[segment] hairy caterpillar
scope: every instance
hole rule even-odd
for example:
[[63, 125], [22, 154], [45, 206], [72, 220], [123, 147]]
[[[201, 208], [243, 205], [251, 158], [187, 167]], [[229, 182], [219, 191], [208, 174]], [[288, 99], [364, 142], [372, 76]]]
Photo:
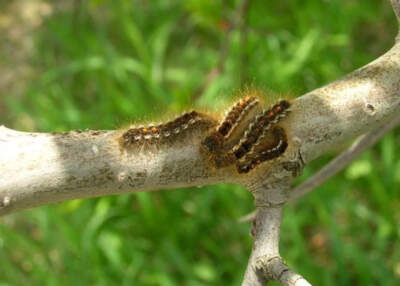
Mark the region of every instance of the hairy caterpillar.
[[211, 117], [205, 114], [194, 111], [184, 113], [184, 114], [166, 123], [157, 125], [153, 125], [146, 127], [134, 127], [130, 128], [123, 133], [119, 139], [119, 143], [121, 147], [126, 148], [132, 147], [138, 145], [142, 145], [146, 143], [169, 143], [179, 137], [187, 135], [194, 131], [208, 129], [216, 125], [216, 121]]
[[234, 146], [237, 142], [237, 137], [235, 133], [241, 134], [247, 125], [248, 117], [251, 117], [254, 110], [258, 110], [259, 104], [258, 98], [254, 97], [246, 97], [238, 101], [227, 113], [214, 132], [207, 136], [203, 142], [203, 146], [211, 153], [217, 155], [212, 159], [217, 166], [220, 167], [231, 164], [233, 157], [229, 154], [222, 155], [227, 152], [229, 148]]
[[145, 127], [132, 127], [126, 130], [119, 136], [118, 141], [121, 148], [126, 149], [137, 147], [141, 148], [146, 145], [157, 146], [167, 143], [171, 145], [186, 142], [186, 137], [206, 136], [203, 138], [197, 138], [201, 140], [200, 149], [210, 163], [217, 169], [229, 166], [235, 166], [239, 174], [248, 173], [261, 163], [278, 157], [284, 153], [288, 146], [288, 139], [284, 128], [278, 123], [290, 113], [290, 102], [286, 100], [281, 100], [269, 108], [263, 110], [259, 99], [254, 96], [246, 96], [233, 105], [219, 122], [213, 116], [195, 111], [188, 112], [172, 120], [162, 124], [152, 125]]
[[[259, 101], [252, 97], [247, 97], [233, 106], [226, 116], [221, 122], [218, 128], [203, 140], [202, 145], [208, 155], [211, 162], [216, 168], [220, 168], [235, 164], [239, 173], [247, 173], [261, 163], [265, 161], [273, 159], [281, 155], [286, 149], [288, 145], [287, 141], [287, 137], [283, 128], [276, 126], [282, 119], [288, 115], [290, 104], [288, 100], [281, 100], [270, 108], [263, 111], [259, 110]], [[234, 135], [226, 136], [230, 133], [232, 126], [236, 127], [241, 125], [244, 127]], [[220, 131], [228, 129], [225, 133]], [[249, 111], [254, 110], [253, 114]], [[245, 121], [246, 114], [248, 117]]]
[[276, 126], [271, 130], [266, 132], [258, 139], [256, 144], [252, 147], [251, 151], [247, 153], [244, 157], [237, 162], [236, 166], [239, 173], [247, 173], [263, 162], [269, 160], [271, 160], [278, 157], [285, 152], [288, 145], [287, 138], [286, 134], [282, 127]]
[[252, 123], [248, 127], [239, 143], [233, 148], [233, 152], [238, 160], [246, 154], [246, 153], [250, 151], [254, 143], [256, 143], [259, 138], [262, 134], [267, 132], [273, 125], [279, 122], [282, 118], [286, 117], [289, 111], [290, 103], [286, 100], [282, 100], [276, 104], [269, 109], [264, 110], [261, 114], [257, 115]]

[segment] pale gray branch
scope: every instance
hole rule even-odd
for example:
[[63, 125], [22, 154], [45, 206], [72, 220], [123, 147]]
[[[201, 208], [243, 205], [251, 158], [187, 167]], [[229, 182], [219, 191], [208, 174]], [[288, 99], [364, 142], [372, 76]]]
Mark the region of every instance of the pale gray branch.
[[259, 209], [259, 211], [255, 219], [252, 232], [254, 236], [254, 244], [245, 275], [242, 286], [263, 286], [271, 277], [266, 276], [258, 269], [256, 263], [259, 257], [275, 257], [279, 256], [279, 242], [280, 226], [282, 214], [282, 207], [264, 207]]
[[[315, 174], [304, 182], [291, 191], [289, 201], [293, 201], [310, 192], [330, 178], [339, 172], [359, 156], [367, 149], [376, 143], [380, 138], [400, 124], [400, 116], [396, 116], [398, 117], [373, 130], [362, 136], [357, 140], [346, 150], [342, 152]], [[251, 214], [246, 216], [246, 220], [251, 219]]]
[[304, 278], [290, 270], [283, 262], [279, 254], [280, 225], [282, 217], [282, 205], [287, 199], [290, 180], [289, 182], [273, 184], [250, 185], [249, 189], [253, 192], [258, 210], [255, 218], [253, 222], [252, 234], [254, 238], [254, 244], [243, 281], [241, 286], [261, 286], [272, 280], [278, 281], [284, 285], [291, 286], [310, 285]]
[[117, 138], [121, 135], [121, 131], [73, 131], [65, 133], [35, 133], [19, 132], [0, 126], [0, 215], [31, 207], [73, 199], [118, 194], [122, 193], [200, 185], [223, 182], [229, 177], [227, 169], [216, 173], [205, 166], [198, 147], [200, 138], [195, 133], [190, 143], [186, 142], [178, 142], [175, 146], [154, 147], [146, 147], [142, 145], [137, 149], [128, 152], [120, 149]]

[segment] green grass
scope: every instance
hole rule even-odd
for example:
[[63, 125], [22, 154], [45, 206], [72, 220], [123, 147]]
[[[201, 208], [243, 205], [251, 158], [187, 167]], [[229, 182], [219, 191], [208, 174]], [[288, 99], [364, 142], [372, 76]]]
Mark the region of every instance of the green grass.
[[[199, 100], [193, 102], [193, 96], [206, 77], [208, 71], [217, 64], [220, 46], [226, 34], [222, 24], [231, 18], [239, 1], [185, 1], [161, 0], [157, 1], [93, 0], [76, 2], [74, 7], [57, 9], [34, 34], [33, 55], [29, 62], [35, 73], [29, 81], [25, 93], [18, 97], [1, 97], [7, 104], [14, 129], [40, 131], [60, 131], [74, 129], [114, 129], [135, 120], [149, 120], [164, 112], [179, 112], [193, 105], [200, 108], [213, 108], [217, 102], [228, 100], [247, 85], [265, 88], [278, 92], [300, 94], [329, 82], [371, 61], [391, 46], [397, 27], [388, 1], [303, 0], [289, 1], [252, 1], [248, 13], [247, 41], [243, 44], [239, 30], [233, 31], [223, 74], [204, 90]], [[240, 285], [252, 244], [248, 224], [238, 224], [235, 220], [253, 209], [251, 194], [239, 186], [219, 185], [193, 189], [184, 189], [73, 201], [26, 211], [0, 219], [0, 285]], [[286, 208], [282, 228], [281, 253], [290, 265], [315, 285], [400, 285], [400, 133], [398, 128], [345, 170], [309, 195]], [[304, 180], [333, 157], [333, 153], [308, 165], [300, 180]]]

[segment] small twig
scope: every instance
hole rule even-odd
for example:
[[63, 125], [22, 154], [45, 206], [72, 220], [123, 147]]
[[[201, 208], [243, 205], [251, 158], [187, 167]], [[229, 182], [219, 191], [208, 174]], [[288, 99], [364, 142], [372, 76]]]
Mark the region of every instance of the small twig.
[[400, 0], [391, 0], [391, 3], [395, 14], [398, 21], [400, 22]]
[[371, 131], [362, 136], [357, 140], [346, 150], [337, 156], [314, 175], [303, 183], [298, 186], [291, 191], [290, 194], [289, 202], [293, 201], [306, 194], [322, 184], [330, 178], [339, 172], [359, 156], [367, 149], [376, 143], [379, 139], [398, 125], [400, 124], [400, 115], [398, 117]]
[[243, 216], [238, 219], [237, 220], [238, 223], [245, 223], [253, 220], [255, 217], [257, 213], [257, 210], [255, 210]]
[[228, 55], [228, 52], [231, 41], [230, 40], [232, 33], [232, 31], [236, 29], [240, 24], [243, 18], [247, 11], [249, 4], [250, 0], [243, 0], [238, 6], [232, 21], [228, 27], [226, 31], [225, 37], [221, 43], [218, 61], [216, 66], [213, 67], [207, 74], [204, 81], [200, 86], [194, 93], [193, 97], [193, 101], [197, 101], [210, 84], [224, 71], [226, 59]]
[[244, 223], [250, 221], [251, 221], [255, 218], [257, 211], [256, 209], [255, 211], [254, 211], [243, 216], [238, 219], [237, 220], [238, 223]]

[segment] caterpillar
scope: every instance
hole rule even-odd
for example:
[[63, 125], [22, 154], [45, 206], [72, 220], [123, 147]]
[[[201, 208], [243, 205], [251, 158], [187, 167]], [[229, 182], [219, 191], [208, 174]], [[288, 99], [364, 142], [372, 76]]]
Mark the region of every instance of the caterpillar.
[[247, 153], [250, 151], [253, 145], [263, 133], [267, 132], [273, 125], [278, 123], [282, 118], [286, 117], [290, 110], [290, 102], [286, 100], [282, 100], [274, 105], [269, 109], [264, 110], [261, 114], [257, 115], [252, 123], [248, 127], [243, 136], [237, 145], [233, 147], [233, 152], [236, 158], [239, 159], [243, 157]]
[[264, 110], [260, 110], [259, 101], [256, 97], [246, 97], [237, 103], [228, 111], [215, 131], [205, 138], [201, 144], [213, 166], [217, 168], [221, 168], [235, 164], [239, 173], [247, 173], [257, 165], [263, 162], [277, 157], [283, 153], [287, 147], [287, 140], [285, 132], [282, 128], [274, 128], [272, 133], [270, 130], [275, 125], [289, 113], [290, 109], [290, 103], [286, 100], [281, 100], [270, 108]]
[[259, 98], [252, 96], [247, 96], [236, 103], [227, 111], [224, 118], [219, 122], [211, 116], [195, 111], [191, 111], [163, 124], [151, 125], [147, 127], [132, 127], [126, 130], [119, 136], [118, 141], [121, 148], [129, 149], [138, 146], [142, 147], [147, 145], [156, 146], [167, 143], [172, 145], [176, 143], [188, 143], [182, 138], [190, 136], [195, 139], [197, 135], [209, 134], [200, 142], [200, 150], [216, 169], [234, 165], [239, 174], [246, 174], [263, 162], [277, 158], [285, 152], [288, 146], [288, 138], [284, 129], [278, 123], [289, 114], [291, 103], [287, 100], [281, 100], [267, 109], [262, 110]]
[[283, 127], [276, 126], [271, 129], [265, 132], [259, 138], [256, 144], [252, 147], [251, 151], [246, 154], [241, 160], [237, 161], [236, 165], [238, 173], [247, 173], [263, 162], [269, 160], [271, 160], [278, 157], [285, 152], [288, 145], [287, 137]]
[[206, 137], [202, 144], [203, 144], [206, 149], [211, 152], [215, 152], [223, 147], [223, 143], [229, 141], [230, 136], [236, 128], [237, 128], [250, 112], [253, 109], [259, 104], [259, 100], [255, 97], [246, 97], [238, 102], [227, 112], [225, 117], [219, 125], [216, 130]]
[[120, 146], [124, 148], [128, 148], [137, 145], [141, 145], [145, 143], [154, 143], [156, 142], [160, 144], [165, 143], [169, 143], [178, 137], [185, 136], [194, 131], [201, 130], [208, 130], [216, 125], [216, 121], [211, 117], [205, 114], [195, 111], [184, 113], [184, 114], [166, 123], [157, 125], [153, 125], [146, 127], [132, 127], [125, 131], [121, 136], [119, 140]]
[[210, 159], [217, 168], [221, 168], [234, 163], [234, 158], [229, 150], [231, 148], [240, 140], [240, 136], [244, 131], [252, 117], [260, 111], [259, 98], [252, 96], [248, 96], [238, 101], [229, 111], [228, 111], [215, 131], [213, 132], [203, 140], [202, 144], [209, 154]]

